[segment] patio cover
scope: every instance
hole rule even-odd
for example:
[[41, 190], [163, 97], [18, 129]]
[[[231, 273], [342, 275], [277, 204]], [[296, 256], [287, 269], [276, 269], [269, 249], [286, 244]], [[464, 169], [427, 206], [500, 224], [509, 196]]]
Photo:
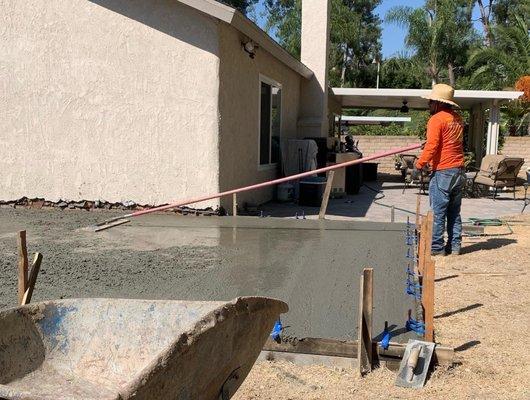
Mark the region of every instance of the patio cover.
[[[431, 91], [426, 89], [386, 89], [364, 88], [333, 88], [332, 90], [338, 102], [345, 108], [399, 108], [403, 105], [403, 101], [407, 101], [407, 107], [414, 109], [427, 109], [428, 105], [428, 100], [421, 98], [426, 95]], [[503, 102], [519, 98], [524, 92], [512, 91], [492, 91], [470, 90], [455, 90], [455, 101], [464, 109], [472, 109], [474, 106], [483, 104], [488, 108], [492, 101]]]
[[[484, 111], [489, 109], [489, 118], [488, 122], [486, 154], [497, 154], [498, 148], [499, 126], [500, 112], [499, 108], [502, 103], [516, 99], [523, 95], [523, 92], [513, 91], [455, 90], [455, 101], [463, 109], [470, 111], [470, 147], [474, 150], [478, 164], [482, 156], [482, 144], [484, 120]], [[403, 105], [403, 101], [407, 101], [407, 106], [412, 109], [428, 109], [428, 100], [421, 98], [431, 91], [427, 89], [396, 89], [354, 88], [333, 88], [332, 91], [335, 102], [339, 103], [342, 108], [377, 108], [398, 109]]]

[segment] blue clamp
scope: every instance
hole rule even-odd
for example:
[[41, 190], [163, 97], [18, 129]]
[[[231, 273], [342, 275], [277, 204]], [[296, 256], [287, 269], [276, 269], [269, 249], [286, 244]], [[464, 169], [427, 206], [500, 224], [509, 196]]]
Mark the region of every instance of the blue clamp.
[[381, 346], [384, 350], [387, 350], [389, 347], [391, 336], [391, 332], [388, 331], [388, 322], [385, 321], [385, 327], [383, 333], [383, 337], [381, 341], [379, 342]]
[[405, 326], [408, 332], [409, 331], [413, 331], [417, 334], [420, 335], [424, 335], [425, 333], [425, 325], [423, 322], [417, 321], [412, 318], [409, 315], [409, 319], [406, 322]]
[[281, 333], [283, 329], [283, 326], [280, 319], [278, 319], [275, 324], [271, 333], [271, 338], [277, 342], [280, 342]]
[[421, 290], [422, 286], [413, 282], [411, 282], [409, 278], [408, 278], [406, 282], [406, 288], [405, 293], [412, 296], [417, 300], [421, 300]]

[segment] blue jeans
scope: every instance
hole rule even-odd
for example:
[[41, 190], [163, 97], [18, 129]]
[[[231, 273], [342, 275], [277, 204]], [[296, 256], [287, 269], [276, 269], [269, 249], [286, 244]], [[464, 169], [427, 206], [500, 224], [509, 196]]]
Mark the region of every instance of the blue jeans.
[[[429, 186], [429, 194], [431, 207], [434, 215], [433, 232], [431, 249], [432, 253], [440, 253], [444, 251], [448, 253], [460, 251], [461, 245], [462, 225], [460, 213], [462, 194], [462, 186], [465, 180], [463, 169], [456, 168], [435, 171], [431, 176]], [[444, 231], [447, 222], [447, 244], [444, 246]]]

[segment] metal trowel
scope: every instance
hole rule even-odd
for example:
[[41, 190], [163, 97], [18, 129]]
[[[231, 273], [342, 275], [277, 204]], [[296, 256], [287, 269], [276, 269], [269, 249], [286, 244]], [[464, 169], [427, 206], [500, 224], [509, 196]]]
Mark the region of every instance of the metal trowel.
[[410, 339], [405, 350], [396, 379], [395, 384], [397, 386], [411, 388], [421, 388], [424, 386], [431, 361], [435, 346], [434, 343]]

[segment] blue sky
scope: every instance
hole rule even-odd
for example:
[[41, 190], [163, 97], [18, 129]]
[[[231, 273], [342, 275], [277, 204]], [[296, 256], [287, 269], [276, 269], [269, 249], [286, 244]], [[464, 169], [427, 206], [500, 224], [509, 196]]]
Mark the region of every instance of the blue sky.
[[[386, 58], [400, 52], [405, 51], [404, 39], [406, 35], [406, 31], [394, 24], [388, 24], [383, 22], [382, 26], [383, 32], [382, 31], [383, 56]], [[382, 20], [384, 20], [384, 16], [389, 9], [395, 6], [404, 5], [414, 7], [418, 7], [424, 4], [424, 0], [383, 0], [381, 5], [376, 10]], [[263, 16], [264, 10], [262, 3], [264, 2], [261, 0], [257, 6], [255, 12], [258, 24], [263, 27], [265, 21]], [[476, 29], [480, 29], [479, 23], [475, 23]], [[475, 10], [475, 14], [477, 14], [478, 10]]]

